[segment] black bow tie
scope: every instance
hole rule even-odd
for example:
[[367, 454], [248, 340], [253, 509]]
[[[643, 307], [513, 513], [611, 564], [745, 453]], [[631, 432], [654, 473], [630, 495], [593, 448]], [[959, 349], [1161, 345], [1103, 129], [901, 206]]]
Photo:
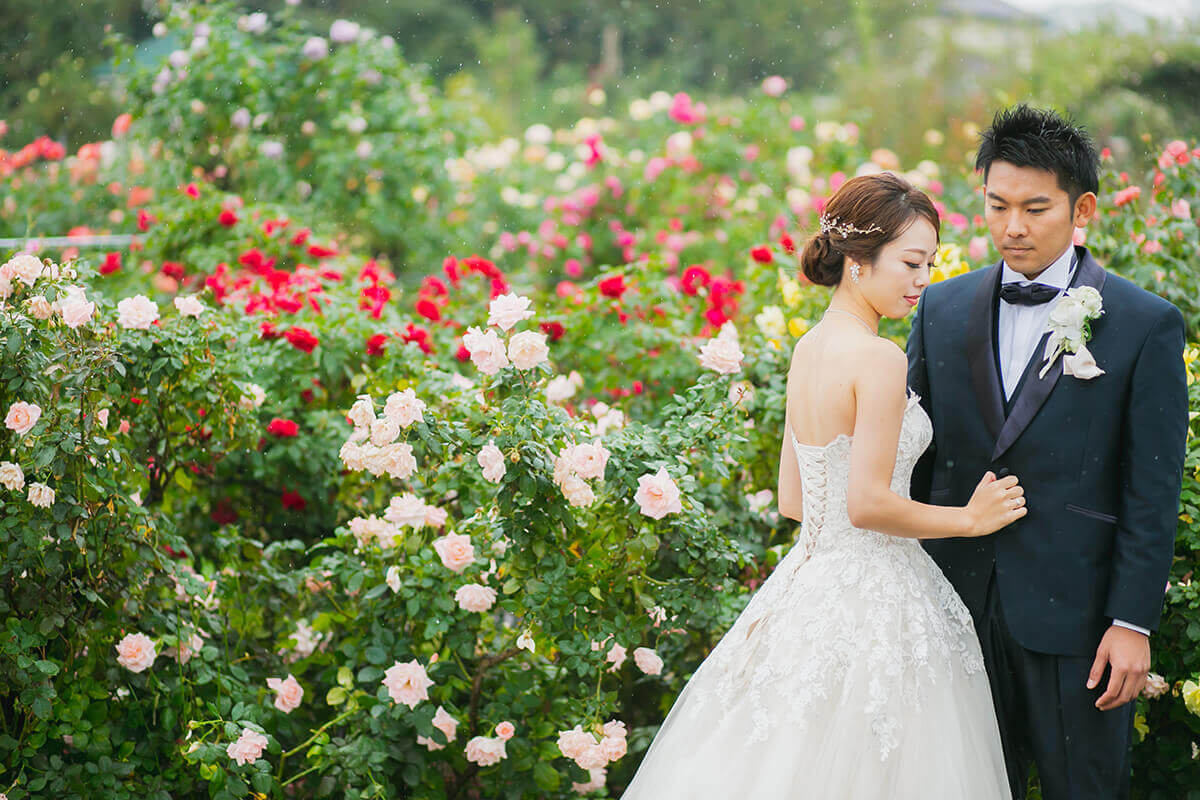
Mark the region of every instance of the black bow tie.
[[1060, 288], [1044, 284], [1034, 283], [1023, 285], [1016, 283], [1005, 283], [1000, 288], [1000, 299], [1011, 304], [1028, 306], [1041, 305], [1055, 298], [1061, 292]]

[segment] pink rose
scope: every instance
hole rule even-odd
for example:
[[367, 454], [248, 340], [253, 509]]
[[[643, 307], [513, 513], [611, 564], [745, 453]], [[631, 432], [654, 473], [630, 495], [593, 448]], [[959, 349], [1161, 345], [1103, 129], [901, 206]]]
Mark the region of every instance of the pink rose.
[[1188, 200], [1182, 198], [1174, 200], [1171, 206], [1171, 212], [1173, 216], [1179, 219], [1189, 219], [1191, 216], [1191, 209]]
[[160, 317], [157, 305], [144, 295], [137, 295], [133, 297], [121, 300], [118, 304], [118, 321], [122, 328], [145, 330], [150, 328], [154, 321]]
[[6, 427], [20, 435], [25, 435], [35, 426], [42, 413], [41, 409], [38, 405], [20, 401], [16, 401], [9, 408], [5, 420]]
[[385, 417], [394, 421], [400, 427], [406, 429], [415, 422], [423, 421], [423, 411], [426, 407], [425, 403], [417, 397], [414, 391], [410, 388], [390, 395], [387, 399], [383, 413]]
[[562, 454], [568, 461], [575, 474], [584, 479], [603, 478], [605, 470], [610, 454], [598, 438], [591, 443], [582, 443], [569, 448]]
[[657, 473], [643, 475], [638, 478], [639, 487], [635, 499], [642, 513], [654, 519], [661, 519], [668, 514], [682, 512], [681, 497], [678, 487], [664, 468], [660, 468]]
[[572, 790], [579, 794], [586, 794], [603, 789], [606, 784], [606, 769], [602, 768], [589, 769], [589, 781], [585, 783], [572, 782]]
[[177, 638], [177, 645], [175, 649], [175, 658], [180, 665], [188, 663], [202, 648], [204, 643], [202, 638], [199, 633], [194, 630], [187, 635], [180, 633]]
[[643, 647], [634, 649], [633, 656], [636, 665], [647, 675], [657, 675], [661, 674], [663, 666], [663, 660], [654, 650]]
[[194, 296], [175, 297], [174, 304], [179, 313], [185, 316], [197, 317], [205, 310], [203, 304]]
[[605, 737], [612, 737], [625, 738], [627, 735], [627, 727], [622, 721], [616, 720], [611, 720], [603, 725], [603, 731]]
[[561, 487], [564, 496], [572, 507], [586, 507], [595, 501], [595, 494], [589, 485], [579, 477], [571, 475], [562, 480]]
[[1151, 699], [1159, 697], [1166, 693], [1169, 689], [1169, 685], [1161, 675], [1151, 672], [1148, 676], [1144, 687], [1142, 691], [1142, 695]]
[[487, 612], [495, 602], [497, 594], [494, 588], [472, 583], [461, 586], [455, 593], [455, 600], [462, 609], [469, 612]]
[[493, 375], [509, 365], [504, 345], [495, 332], [491, 330], [484, 332], [475, 327], [471, 327], [463, 338], [463, 344], [470, 356], [471, 360], [482, 373], [489, 375]]
[[386, 670], [382, 682], [394, 702], [407, 705], [410, 709], [415, 707], [420, 701], [428, 699], [428, 687], [432, 686], [433, 682], [428, 676], [423, 666], [415, 659], [405, 663], [397, 662]]
[[492, 765], [497, 763], [506, 757], [505, 740], [498, 738], [476, 736], [467, 742], [465, 752], [467, 760], [484, 767]]
[[0, 464], [0, 485], [4, 485], [8, 489], [12, 491], [18, 491], [25, 487], [25, 477], [23, 471], [19, 465], [15, 463], [3, 460]]
[[96, 412], [96, 419], [101, 428], [106, 428], [108, 423], [109, 413], [111, 412], [106, 408]]
[[627, 752], [627, 741], [625, 737], [611, 737], [607, 736], [600, 742], [600, 749], [606, 759], [610, 762], [618, 760], [623, 757]]
[[55, 491], [45, 484], [36, 482], [29, 484], [27, 498], [31, 505], [43, 508], [49, 508], [55, 503]]
[[787, 81], [782, 76], [776, 75], [771, 75], [764, 79], [762, 83], [762, 89], [765, 94], [772, 97], [780, 97], [787, 89]]
[[596, 739], [591, 733], [583, 731], [579, 725], [568, 731], [560, 731], [557, 743], [558, 748], [564, 757], [577, 761], [589, 748], [597, 745]]
[[32, 286], [38, 277], [43, 274], [44, 264], [36, 257], [29, 253], [19, 253], [5, 264], [7, 275], [20, 281], [28, 286]]
[[426, 513], [426, 504], [410, 492], [390, 499], [388, 510], [383, 514], [386, 520], [398, 526], [407, 526], [415, 528], [419, 528], [424, 525]]
[[367, 465], [375, 475], [385, 473], [394, 478], [401, 480], [406, 480], [416, 471], [417, 465], [413, 452], [412, 446], [406, 442], [397, 442], [385, 446], [381, 448], [369, 458]]
[[627, 657], [627, 652], [626, 648], [616, 643], [614, 643], [607, 654], [605, 660], [613, 665], [609, 671], [615, 671], [621, 667]]
[[285, 679], [273, 678], [267, 678], [268, 688], [276, 692], [276, 697], [274, 703], [275, 707], [285, 713], [289, 713], [299, 707], [304, 694], [303, 689], [293, 675], [289, 674]]
[[512, 738], [515, 734], [515, 726], [510, 721], [503, 721], [496, 726], [495, 731], [496, 735], [501, 739], [506, 741]]
[[444, 509], [434, 506], [425, 505], [425, 525], [435, 528], [440, 528], [444, 526], [448, 517], [448, 512]]
[[29, 299], [27, 303], [30, 315], [39, 320], [45, 320], [50, 318], [54, 312], [53, 305], [42, 295], [36, 295]]
[[732, 322], [726, 322], [721, 328], [719, 334], [713, 338], [701, 348], [699, 360], [702, 367], [716, 371], [721, 374], [730, 374], [740, 371], [744, 355], [740, 347], [736, 329]]
[[447, 742], [455, 741], [458, 722], [441, 706], [439, 706], [432, 720], [433, 727], [439, 730], [444, 735]]
[[58, 301], [57, 306], [65, 324], [72, 329], [76, 329], [90, 320], [95, 313], [95, 303], [87, 300], [82, 287], [67, 287], [66, 296]]
[[417, 735], [416, 740], [417, 744], [425, 747], [432, 752], [433, 751], [441, 750], [445, 748], [445, 745], [439, 743], [428, 737]]
[[152, 666], [156, 657], [155, 644], [149, 637], [141, 633], [131, 633], [123, 637], [116, 647], [118, 654], [118, 663], [132, 672], [139, 673]]
[[548, 348], [546, 344], [546, 334], [532, 331], [523, 331], [512, 336], [508, 348], [508, 357], [514, 367], [520, 370], [533, 369], [548, 360]]
[[490, 442], [484, 446], [477, 456], [477, 462], [483, 470], [484, 479], [498, 484], [506, 473], [506, 466], [503, 454], [495, 445]]
[[988, 238], [981, 236], [972, 237], [968, 245], [968, 257], [972, 260], [977, 262], [983, 260], [987, 255], [989, 251], [989, 247]]
[[399, 435], [401, 429], [399, 423], [394, 419], [385, 417], [385, 418], [375, 420], [370, 424], [369, 431], [370, 442], [377, 447], [384, 447], [394, 442]]
[[227, 753], [239, 766], [255, 762], [261, 757], [268, 744], [267, 738], [261, 734], [248, 728], [244, 728], [238, 739], [227, 746]]
[[533, 313], [529, 308], [531, 304], [530, 299], [512, 293], [501, 295], [492, 300], [489, 307], [488, 325], [494, 325], [507, 332], [519, 321], [532, 317]]
[[456, 573], [460, 573], [469, 565], [474, 562], [474, 550], [469, 536], [458, 534], [448, 534], [438, 539], [434, 540], [433, 545], [444, 566]]

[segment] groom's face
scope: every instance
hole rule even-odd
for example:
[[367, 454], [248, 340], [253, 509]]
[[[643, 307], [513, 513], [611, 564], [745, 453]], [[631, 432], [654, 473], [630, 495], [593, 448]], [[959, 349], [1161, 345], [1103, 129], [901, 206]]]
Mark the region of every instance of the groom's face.
[[1051, 172], [1034, 167], [1019, 167], [1004, 161], [996, 161], [989, 168], [985, 189], [985, 216], [994, 244], [1008, 266], [1015, 271], [1033, 279], [1052, 264], [1066, 250], [1072, 239], [1076, 216], [1068, 193], [1058, 185], [1057, 177]]

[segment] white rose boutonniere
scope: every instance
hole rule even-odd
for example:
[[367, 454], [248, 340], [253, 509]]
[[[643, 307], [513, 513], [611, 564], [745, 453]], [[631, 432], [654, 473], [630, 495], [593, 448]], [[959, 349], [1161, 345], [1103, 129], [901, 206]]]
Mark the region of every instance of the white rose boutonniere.
[[1043, 378], [1059, 354], [1064, 354], [1063, 365], [1064, 373], [1085, 380], [1089, 380], [1104, 374], [1087, 348], [1086, 343], [1091, 337], [1090, 323], [1104, 313], [1101, 295], [1094, 287], [1082, 286], [1067, 290], [1051, 313], [1048, 324], [1049, 336], [1044, 354], [1045, 361], [1038, 378]]

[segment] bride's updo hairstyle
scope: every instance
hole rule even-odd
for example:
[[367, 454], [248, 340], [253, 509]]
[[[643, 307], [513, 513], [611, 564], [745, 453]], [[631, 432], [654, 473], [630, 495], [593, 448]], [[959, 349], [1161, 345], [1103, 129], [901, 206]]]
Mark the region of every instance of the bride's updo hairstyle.
[[841, 282], [845, 256], [860, 264], [870, 265], [884, 246], [904, 232], [916, 218], [924, 218], [932, 225], [940, 240], [940, 220], [936, 209], [927, 195], [902, 178], [889, 172], [854, 177], [840, 187], [827, 204], [821, 217], [820, 229], [806, 243], [800, 261], [803, 275], [814, 284], [833, 287]]

